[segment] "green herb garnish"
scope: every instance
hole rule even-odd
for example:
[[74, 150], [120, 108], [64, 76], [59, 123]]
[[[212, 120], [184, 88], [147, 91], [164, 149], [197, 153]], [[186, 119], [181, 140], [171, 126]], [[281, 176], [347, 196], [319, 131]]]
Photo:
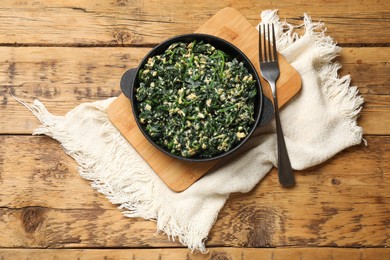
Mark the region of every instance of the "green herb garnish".
[[256, 93], [255, 80], [242, 63], [230, 57], [225, 53], [209, 44], [194, 41], [190, 43], [174, 43], [162, 54], [149, 58], [143, 68], [139, 70], [139, 86], [136, 91], [137, 109], [139, 120], [154, 142], [174, 154], [189, 157], [207, 158], [229, 150], [236, 145], [239, 141], [247, 136], [254, 123], [254, 105]]

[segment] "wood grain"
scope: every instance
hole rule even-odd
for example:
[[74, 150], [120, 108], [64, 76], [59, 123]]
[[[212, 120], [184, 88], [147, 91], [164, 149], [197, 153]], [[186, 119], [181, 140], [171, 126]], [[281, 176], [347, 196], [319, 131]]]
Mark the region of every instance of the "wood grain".
[[[38, 122], [32, 114], [10, 97], [10, 92], [19, 97], [31, 102], [35, 97], [41, 100], [52, 113], [62, 115], [81, 103], [104, 99], [116, 96], [120, 94], [119, 82], [122, 75], [127, 69], [136, 66], [150, 48], [97, 48], [19, 47], [0, 47], [0, 134], [30, 134], [38, 126]], [[357, 85], [365, 100], [365, 104], [359, 123], [365, 130], [365, 134], [390, 134], [390, 83], [389, 72], [390, 48], [344, 48], [339, 59], [342, 65], [341, 75], [351, 74], [353, 85]]]
[[239, 10], [255, 26], [260, 20], [259, 14], [262, 10], [279, 8], [280, 17], [285, 18], [290, 22], [301, 24], [303, 13], [308, 13], [316, 20], [320, 20], [326, 24], [329, 32], [340, 44], [387, 44], [390, 37], [390, 31], [388, 27], [390, 20], [390, 3], [386, 0], [363, 0], [327, 1], [317, 0], [309, 1], [301, 0], [292, 2], [288, 0], [279, 0], [276, 7], [274, 1], [261, 1], [251, 0], [241, 1], [227, 0], [223, 1], [201, 0], [185, 1], [167, 0], [161, 5], [161, 1], [151, 0], [140, 1], [118, 0], [91, 1], [87, 0], [69, 1], [56, 0], [50, 1], [41, 0], [29, 1], [1, 1], [0, 12], [1, 21], [0, 26], [1, 44], [57, 45], [74, 45], [78, 46], [105, 45], [133, 45], [156, 44], [169, 37], [181, 34], [192, 32], [222, 8], [229, 6]]
[[30, 260], [52, 259], [59, 260], [80, 259], [78, 260], [99, 259], [126, 259], [149, 260], [163, 260], [167, 259], [184, 260], [204, 260], [208, 259], [217, 260], [228, 259], [255, 260], [284, 260], [289, 259], [314, 260], [326, 260], [330, 259], [335, 260], [355, 259], [368, 260], [388, 260], [390, 257], [390, 248], [363, 248], [359, 249], [349, 248], [287, 248], [283, 249], [279, 248], [256, 249], [252, 248], [227, 248], [217, 247], [212, 249], [206, 254], [190, 254], [187, 249], [70, 249], [66, 250], [52, 249], [0, 249], [0, 256], [2, 260], [23, 260], [27, 258]]
[[[296, 173], [297, 188], [292, 190], [281, 189], [278, 183], [276, 171], [272, 171], [253, 191], [247, 194], [233, 194], [221, 212], [215, 225], [212, 229], [207, 242], [207, 246], [272, 247], [278, 246], [313, 247], [377, 247], [390, 245], [390, 152], [390, 136], [367, 136], [368, 148], [363, 145], [347, 149], [325, 164]], [[104, 196], [91, 189], [88, 181], [82, 180], [76, 171], [77, 164], [64, 153], [57, 142], [47, 137], [33, 136], [0, 136], [0, 191], [0, 247], [36, 247], [40, 248], [99, 247], [180, 247], [181, 243], [168, 241], [164, 235], [155, 235], [155, 223], [147, 220], [125, 218], [115, 206], [110, 204]]]
[[[41, 0], [27, 1], [11, 0], [0, 2], [0, 145], [0, 253], [1, 259], [94, 259], [98, 258], [179, 259], [389, 259], [389, 208], [390, 94], [389, 62], [390, 58], [389, 38], [390, 2], [386, 0], [347, 0], [279, 1], [233, 0], [213, 1], [209, 0], [175, 1], [137, 0], [68, 1], [56, 0], [47, 1]], [[364, 129], [368, 145], [349, 148], [322, 165], [297, 173], [298, 187], [296, 191], [281, 190], [277, 184], [277, 172], [273, 171], [249, 194], [233, 194], [227, 202], [210, 234], [207, 245], [212, 247], [209, 255], [193, 255], [178, 242], [169, 242], [164, 235], [155, 235], [155, 223], [141, 219], [127, 219], [102, 195], [91, 189], [89, 183], [78, 176], [76, 163], [64, 154], [58, 143], [49, 138], [24, 136], [38, 126], [38, 122], [29, 112], [10, 97], [9, 92], [30, 101], [37, 96], [54, 114], [64, 114], [78, 104], [119, 95], [119, 78], [127, 68], [134, 67], [150, 48], [169, 37], [194, 31], [218, 11], [228, 6], [238, 9], [254, 26], [258, 23], [260, 10], [279, 8], [280, 17], [297, 25], [302, 23], [303, 12], [310, 14], [314, 21], [322, 20], [328, 28], [327, 32], [344, 48], [339, 59], [343, 66], [341, 74], [352, 74], [352, 84], [357, 85], [365, 100], [359, 123]], [[47, 247], [64, 249], [46, 250]], [[251, 248], [268, 246], [277, 248]], [[162, 249], [150, 248], [171, 247]]]

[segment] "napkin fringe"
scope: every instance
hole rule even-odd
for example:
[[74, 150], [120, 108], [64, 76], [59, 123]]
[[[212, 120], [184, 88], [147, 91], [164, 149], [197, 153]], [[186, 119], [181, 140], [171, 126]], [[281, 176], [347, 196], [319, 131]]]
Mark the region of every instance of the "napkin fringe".
[[278, 10], [276, 9], [274, 10], [266, 10], [261, 13], [261, 22], [257, 27], [258, 31], [259, 30], [259, 26], [263, 24], [274, 24], [277, 43], [277, 48], [279, 52], [292, 44], [297, 40], [299, 39], [299, 34], [294, 31], [296, 27], [291, 24], [290, 24], [285, 21], [281, 22], [279, 17], [278, 14]]
[[357, 125], [357, 119], [362, 108], [364, 101], [363, 97], [359, 93], [357, 86], [351, 86], [351, 79], [350, 75], [339, 76], [338, 71], [343, 66], [339, 63], [332, 60], [339, 55], [341, 48], [337, 44], [332, 37], [325, 35], [326, 29], [322, 22], [312, 22], [311, 18], [306, 14], [304, 14], [305, 35], [313, 36], [316, 44], [319, 49], [318, 53], [317, 62], [320, 66], [318, 72], [319, 76], [322, 81], [322, 87], [326, 96], [333, 105], [339, 107], [339, 111], [345, 119], [345, 123], [348, 127], [354, 144], [363, 142], [367, 145], [367, 141], [363, 139], [363, 128]]
[[[135, 156], [136, 151], [129, 148], [128, 143], [110, 122], [103, 108], [107, 106], [101, 103], [111, 102], [114, 98], [104, 101], [81, 104], [65, 116], [53, 116], [40, 101], [36, 100], [31, 105], [11, 94], [13, 98], [32, 112], [42, 125], [35, 130], [33, 134], [38, 135], [43, 134], [51, 137], [59, 141], [64, 151], [73, 158], [79, 165], [78, 170], [81, 177], [90, 181], [93, 188], [107, 197], [110, 202], [119, 206], [124, 216], [133, 218], [138, 217], [158, 222], [156, 234], [165, 233], [173, 242], [177, 238], [182, 244], [187, 245], [190, 250], [206, 253], [205, 242], [207, 238], [208, 231], [187, 223], [179, 223], [171, 207], [162, 206], [163, 197], [156, 196], [152, 197], [158, 177], [145, 172], [144, 167], [137, 159], [142, 160], [139, 156]], [[99, 138], [107, 145], [106, 151], [97, 155], [92, 146], [93, 140], [89, 144], [81, 142], [67, 129], [74, 127], [73, 131], [81, 130], [82, 122], [75, 122], [69, 127], [69, 122], [76, 113], [82, 112], [86, 108], [98, 111], [92, 120], [101, 122], [96, 126], [96, 133], [102, 133]], [[132, 157], [131, 165], [124, 159]], [[126, 170], [131, 168], [131, 173], [127, 174]], [[84, 120], [91, 120], [87, 115]], [[112, 158], [105, 160], [101, 158]]]

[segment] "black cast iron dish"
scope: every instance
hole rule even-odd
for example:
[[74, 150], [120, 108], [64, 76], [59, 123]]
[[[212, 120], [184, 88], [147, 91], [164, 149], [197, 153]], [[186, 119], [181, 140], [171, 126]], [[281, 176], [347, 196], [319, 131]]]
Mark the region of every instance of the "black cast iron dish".
[[[204, 162], [221, 158], [230, 154], [239, 149], [251, 136], [257, 127], [266, 125], [273, 118], [273, 106], [271, 102], [267, 97], [263, 95], [262, 87], [260, 82], [259, 75], [246, 55], [236, 47], [230, 43], [220, 38], [211, 35], [203, 34], [187, 34], [174, 37], [163, 42], [151, 50], [143, 59], [137, 68], [131, 69], [125, 72], [121, 79], [120, 85], [123, 93], [130, 100], [136, 123], [146, 139], [162, 152], [176, 158], [183, 160], [195, 162]], [[170, 45], [176, 42], [182, 42], [189, 43], [194, 40], [211, 44], [216, 48], [223, 51], [232, 57], [244, 63], [245, 66], [254, 77], [256, 84], [257, 92], [255, 106], [255, 115], [254, 113], [255, 122], [247, 136], [241, 140], [238, 144], [228, 151], [221, 153], [209, 158], [200, 158], [192, 157], [190, 158], [172, 154], [167, 150], [157, 145], [145, 131], [139, 121], [139, 117], [137, 112], [136, 105], [137, 101], [135, 97], [135, 92], [139, 84], [137, 75], [140, 68], [143, 68], [149, 58], [163, 53]]]

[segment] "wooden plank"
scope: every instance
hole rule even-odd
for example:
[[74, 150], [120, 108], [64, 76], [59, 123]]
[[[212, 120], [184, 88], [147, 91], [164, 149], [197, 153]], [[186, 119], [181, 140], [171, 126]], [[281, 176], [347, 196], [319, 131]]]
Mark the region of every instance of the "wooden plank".
[[[37, 98], [43, 102], [52, 113], [62, 115], [80, 103], [104, 99], [109, 97], [116, 96], [120, 93], [119, 82], [121, 75], [129, 68], [137, 66], [144, 55], [148, 52], [149, 48], [51, 48], [32, 47], [26, 48], [0, 47], [0, 134], [30, 134], [39, 124], [32, 114], [10, 97], [9, 92], [28, 101]], [[343, 64], [342, 75], [351, 74], [353, 84], [357, 85], [366, 100], [359, 123], [365, 130], [365, 134], [390, 134], [390, 89], [389, 72], [390, 48], [344, 48], [339, 61]]]
[[2, 133], [22, 133], [31, 132], [38, 125], [36, 120], [32, 119], [32, 115], [10, 97], [9, 91], [20, 98], [30, 100], [37, 98], [45, 103], [51, 112], [57, 114], [64, 114], [80, 103], [105, 99], [109, 97], [117, 96], [121, 93], [119, 83], [121, 76], [128, 68], [135, 67], [149, 50], [149, 48], [37, 48], [33, 47], [27, 48], [18, 48], [0, 47], [0, 84], [2, 91], [0, 114], [1, 114], [0, 127]]
[[[87, 0], [69, 1], [55, 0], [51, 1], [37, 0], [35, 1], [2, 1], [0, 5], [0, 27], [1, 43], [5, 44], [74, 45], [111, 45], [134, 44], [155, 44], [171, 36], [192, 32], [222, 8], [229, 6], [239, 10], [254, 25], [259, 22], [259, 14], [261, 10], [270, 9], [275, 9], [274, 3], [267, 1], [248, 0], [244, 1], [222, 1], [202, 0], [184, 1], [166, 0], [162, 5], [160, 1], [151, 0], [139, 1], [117, 0], [93, 1]], [[331, 1], [314, 0], [309, 2], [302, 0], [293, 2], [286, 0], [279, 0], [277, 7], [280, 11], [280, 17], [301, 25], [303, 13], [308, 13], [316, 20], [320, 20], [327, 25], [329, 33], [340, 43], [346, 44], [367, 43], [387, 43], [390, 36], [390, 31], [387, 26], [390, 20], [390, 3], [385, 0], [369, 0], [356, 2], [355, 0]], [[358, 22], [359, 30], [355, 29]]]
[[341, 55], [335, 60], [341, 63], [343, 67], [340, 71], [341, 75], [349, 74], [352, 79], [352, 85], [358, 85], [360, 93], [368, 95], [390, 95], [390, 78], [388, 72], [390, 68], [389, 59], [390, 61], [390, 48], [382, 47], [384, 48], [369, 48], [342, 48]]
[[[388, 110], [388, 106], [390, 103], [390, 96], [388, 95], [368, 96], [364, 95], [365, 101], [364, 107], [361, 113], [358, 121], [359, 125], [363, 127], [365, 135], [370, 134], [375, 134], [377, 135], [386, 134], [388, 135], [390, 131], [390, 111]], [[382, 126], [385, 128], [381, 129], [381, 127]], [[386, 86], [389, 87], [390, 85]]]
[[216, 248], [211, 248], [207, 254], [192, 254], [186, 249], [124, 249], [69, 249], [65, 250], [57, 249], [0, 249], [0, 256], [2, 260], [23, 260], [27, 258], [30, 260], [52, 259], [59, 260], [78, 259], [82, 260], [95, 259], [119, 259], [158, 260], [170, 259], [183, 260], [232, 259], [250, 260], [254, 259], [261, 260], [277, 260], [294, 259], [309, 260], [313, 259], [320, 260], [330, 259], [337, 260], [354, 259], [369, 260], [383, 260], [390, 259], [390, 248], [363, 248], [359, 249], [347, 248], [256, 248], [224, 248], [218, 247]]
[[[352, 247], [382, 247], [390, 245], [390, 152], [390, 136], [367, 136], [368, 148], [363, 145], [347, 149], [326, 163], [308, 170], [296, 172], [297, 187], [290, 190], [281, 189], [278, 183], [276, 171], [272, 171], [253, 191], [247, 194], [233, 194], [221, 211], [218, 219], [210, 234], [207, 242], [207, 246], [272, 247], [288, 246], [303, 247], [309, 246]], [[176, 247], [182, 246], [177, 242], [169, 242], [164, 235], [155, 235], [155, 223], [141, 219], [131, 219], [123, 217], [118, 209], [90, 187], [88, 181], [83, 180], [78, 175], [75, 162], [63, 152], [57, 142], [47, 137], [25, 136], [0, 136], [0, 230], [0, 247], [49, 247], [53, 248], [84, 247], [157, 247], [165, 246]]]
[[45, 248], [75, 248], [118, 247], [178, 247], [183, 246], [178, 242], [172, 242], [168, 240], [164, 234], [156, 235], [156, 230], [155, 223], [151, 221], [142, 219], [129, 219], [123, 216], [118, 209], [113, 208], [109, 210], [96, 208], [92, 209], [74, 208], [76, 209], [64, 209], [40, 207], [35, 206], [18, 209], [6, 208], [0, 208], [1, 221], [0, 226], [4, 231], [0, 235], [1, 247]]

